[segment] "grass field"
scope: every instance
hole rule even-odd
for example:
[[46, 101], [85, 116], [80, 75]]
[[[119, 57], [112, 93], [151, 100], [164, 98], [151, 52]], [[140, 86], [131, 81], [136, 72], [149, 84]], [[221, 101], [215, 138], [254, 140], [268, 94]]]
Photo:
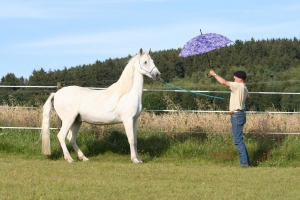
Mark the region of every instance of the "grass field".
[[230, 166], [222, 164], [216, 164], [196, 161], [192, 159], [183, 159], [164, 157], [150, 160], [142, 156], [142, 160], [149, 160], [142, 164], [132, 164], [129, 160], [128, 156], [108, 153], [90, 158], [89, 162], [75, 162], [70, 164], [62, 159], [52, 161], [47, 159], [37, 158], [32, 159], [8, 154], [0, 154], [0, 169], [1, 182], [0, 193], [1, 199], [300, 199], [300, 168], [262, 167], [243, 168], [236, 166]]
[[[67, 163], [58, 149], [56, 138], [57, 131], [51, 131], [51, 137], [52, 155], [47, 157], [41, 154], [41, 142], [39, 138], [39, 130], [18, 130], [0, 129], [0, 199], [300, 199], [300, 139], [298, 135], [290, 135], [264, 134], [268, 132], [299, 132], [299, 115], [251, 114], [247, 116], [247, 123], [245, 127], [245, 141], [253, 167], [247, 168], [240, 168], [238, 154], [233, 144], [228, 115], [221, 114], [176, 113], [157, 115], [150, 113], [143, 113], [139, 119], [138, 140], [138, 152], [144, 164], [133, 164], [130, 159], [128, 142], [122, 125], [106, 126], [95, 126], [84, 124], [78, 136], [78, 144], [90, 161], [86, 162], [77, 161], [71, 164]], [[0, 112], [0, 126], [17, 126], [40, 127], [41, 110], [8, 109], [4, 108]], [[56, 117], [54, 112], [52, 122], [52, 127], [56, 126]], [[77, 158], [74, 152], [68, 143], [68, 145], [72, 157]]]

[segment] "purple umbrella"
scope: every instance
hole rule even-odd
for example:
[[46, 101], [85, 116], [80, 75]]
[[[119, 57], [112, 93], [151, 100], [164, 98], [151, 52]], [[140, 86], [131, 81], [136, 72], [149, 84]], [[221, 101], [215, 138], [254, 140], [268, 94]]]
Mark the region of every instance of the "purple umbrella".
[[[202, 34], [201, 30], [200, 28], [201, 35], [198, 36], [193, 38], [186, 43], [183, 47], [179, 55], [179, 56], [184, 57], [192, 56], [193, 55], [202, 54], [206, 53], [206, 54], [210, 68], [211, 68], [210, 61], [207, 52], [216, 49], [226, 46], [227, 44], [233, 42], [227, 38], [226, 37], [219, 34], [211, 33], [206, 34]], [[206, 75], [210, 78], [211, 76]]]
[[211, 33], [207, 33], [209, 34], [202, 34], [188, 41], [187, 44], [184, 45], [179, 55], [179, 56], [186, 57], [199, 54], [203, 54], [215, 49], [217, 49], [226, 46], [227, 44], [232, 42], [232, 41], [225, 37], [219, 34]]

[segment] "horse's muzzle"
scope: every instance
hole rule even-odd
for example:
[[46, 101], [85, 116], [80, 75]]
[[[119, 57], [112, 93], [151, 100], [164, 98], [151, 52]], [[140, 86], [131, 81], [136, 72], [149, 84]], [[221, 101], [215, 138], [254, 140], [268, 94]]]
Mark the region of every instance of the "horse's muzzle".
[[160, 80], [161, 76], [160, 72], [155, 72], [157, 73], [153, 73], [152, 76], [153, 80]]

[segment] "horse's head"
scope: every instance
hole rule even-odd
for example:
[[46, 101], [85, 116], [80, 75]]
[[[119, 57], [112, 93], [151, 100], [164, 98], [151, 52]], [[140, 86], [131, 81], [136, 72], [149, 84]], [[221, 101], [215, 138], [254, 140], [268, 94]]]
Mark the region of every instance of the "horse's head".
[[143, 52], [142, 48], [141, 48], [139, 53], [138, 58], [136, 61], [136, 69], [138, 69], [140, 73], [146, 75], [151, 78], [155, 80], [159, 80], [161, 75], [159, 71], [156, 67], [151, 57], [150, 56], [150, 50], [147, 52]]

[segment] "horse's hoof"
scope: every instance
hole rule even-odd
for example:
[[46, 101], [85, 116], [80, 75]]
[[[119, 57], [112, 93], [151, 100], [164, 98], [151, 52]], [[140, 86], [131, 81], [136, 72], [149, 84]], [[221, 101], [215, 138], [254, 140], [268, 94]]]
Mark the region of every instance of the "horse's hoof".
[[139, 159], [135, 158], [136, 159], [132, 159], [133, 163], [138, 164], [143, 162]]
[[86, 157], [84, 156], [79, 159], [82, 161], [88, 161], [90, 160]]
[[69, 163], [71, 163], [75, 161], [71, 158], [65, 158], [65, 160]]

